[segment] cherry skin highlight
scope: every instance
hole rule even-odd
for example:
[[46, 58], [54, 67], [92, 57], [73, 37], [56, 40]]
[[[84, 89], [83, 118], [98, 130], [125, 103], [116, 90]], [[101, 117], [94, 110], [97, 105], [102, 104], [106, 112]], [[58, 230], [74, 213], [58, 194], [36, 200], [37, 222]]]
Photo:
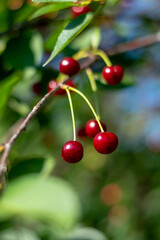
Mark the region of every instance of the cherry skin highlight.
[[[96, 134], [100, 133], [101, 131], [101, 130], [97, 121], [98, 120], [92, 119], [88, 121], [85, 127], [85, 129], [87, 136], [91, 137], [92, 138], [96, 136]], [[107, 130], [106, 125], [102, 122], [100, 120], [103, 130], [105, 131]]]
[[91, 8], [88, 6], [84, 6], [82, 7], [72, 7], [71, 9], [71, 13], [73, 17], [74, 18], [78, 17], [80, 15], [91, 11]]
[[63, 58], [60, 63], [59, 65], [59, 69], [61, 73], [66, 74], [70, 76], [76, 75], [80, 70], [80, 65], [78, 61], [70, 57], [65, 57], [67, 58]]
[[118, 139], [116, 135], [114, 133], [110, 132], [100, 132], [102, 133], [98, 133], [94, 138], [93, 143], [94, 147], [99, 153], [104, 154], [109, 154], [111, 153], [117, 148], [118, 144]]
[[[54, 80], [49, 81], [48, 86], [47, 85], [48, 92], [57, 87], [58, 83], [57, 83], [56, 79], [52, 79]], [[55, 94], [56, 95], [66, 95], [66, 90], [61, 88], [57, 90]], [[75, 87], [75, 85], [73, 81], [72, 80], [71, 78], [66, 84], [67, 85], [73, 87]]]
[[77, 141], [70, 141], [66, 143], [65, 143], [62, 149], [62, 153], [61, 151], [62, 157], [64, 160], [65, 161], [69, 163], [76, 163], [80, 161], [83, 157], [83, 147], [81, 143]]
[[102, 74], [105, 81], [110, 85], [116, 85], [120, 83], [123, 77], [124, 72], [122, 67], [118, 65], [114, 65], [116, 66], [111, 66], [109, 67], [107, 66], [103, 68]]

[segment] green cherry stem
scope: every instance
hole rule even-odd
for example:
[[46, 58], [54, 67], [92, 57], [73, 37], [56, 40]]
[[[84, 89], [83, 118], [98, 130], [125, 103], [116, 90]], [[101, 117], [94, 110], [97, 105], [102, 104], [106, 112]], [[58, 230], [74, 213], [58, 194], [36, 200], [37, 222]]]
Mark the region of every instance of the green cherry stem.
[[98, 117], [100, 120], [100, 112], [98, 99], [97, 94], [97, 87], [96, 83], [92, 70], [89, 68], [87, 68], [86, 71], [86, 73], [90, 82], [91, 87], [94, 94], [95, 106]]
[[97, 88], [93, 73], [91, 69], [89, 68], [87, 68], [86, 71], [86, 73], [90, 82], [91, 86], [93, 92], [96, 92], [97, 90]]
[[101, 130], [101, 132], [104, 132], [103, 128], [97, 115], [89, 100], [88, 100], [84, 94], [75, 88], [71, 87], [68, 87], [70, 90], [75, 92], [79, 94], [86, 102], [90, 108], [93, 113], [93, 114], [95, 117], [95, 118], [97, 121]]
[[96, 55], [100, 56], [106, 64], [106, 65], [110, 67], [111, 65], [112, 67], [112, 64], [109, 58], [104, 52], [104, 51], [97, 49], [93, 50], [91, 52]]
[[70, 106], [72, 119], [73, 127], [73, 140], [76, 141], [76, 129], [75, 118], [74, 113], [72, 100], [69, 88], [65, 88], [65, 89], [67, 93]]

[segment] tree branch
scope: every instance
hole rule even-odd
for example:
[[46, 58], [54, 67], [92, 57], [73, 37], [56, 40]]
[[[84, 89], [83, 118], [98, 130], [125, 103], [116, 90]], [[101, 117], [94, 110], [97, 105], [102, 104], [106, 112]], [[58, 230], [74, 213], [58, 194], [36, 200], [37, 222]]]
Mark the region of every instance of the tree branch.
[[[18, 129], [10, 138], [6, 143], [0, 146], [0, 150], [3, 151], [2, 156], [0, 160], [0, 185], [5, 184], [4, 179], [5, 181], [5, 173], [7, 170], [7, 163], [9, 154], [11, 150], [12, 146], [21, 133], [26, 129], [29, 123], [32, 119], [37, 113], [38, 111], [47, 101], [58, 89], [60, 89], [61, 85], [65, 84], [69, 79], [70, 78], [67, 78], [54, 89], [49, 92], [36, 104], [28, 115], [19, 127]], [[109, 55], [113, 55], [121, 53], [150, 45], [155, 43], [160, 42], [160, 31], [155, 34], [154, 34], [131, 41], [132, 42], [118, 44], [118, 45], [112, 48], [107, 50], [106, 53]], [[89, 58], [85, 59], [83, 63], [81, 65], [81, 69], [84, 69], [88, 67], [96, 61], [99, 57], [92, 55]]]
[[[53, 89], [49, 92], [36, 104], [28, 115], [24, 120], [17, 130], [10, 138], [6, 143], [0, 146], [1, 147], [3, 151], [2, 156], [0, 160], [0, 182], [1, 182], [3, 178], [3, 183], [4, 181], [4, 175], [7, 170], [7, 163], [9, 154], [11, 150], [12, 146], [21, 133], [26, 129], [29, 123], [32, 119], [37, 113], [38, 111], [57, 90], [60, 89], [61, 85], [65, 84], [69, 79], [69, 77], [67, 77], [64, 81], [60, 83], [57, 87]], [[91, 65], [96, 59], [96, 57], [92, 56], [94, 57], [89, 58], [86, 60], [81, 65], [81, 69], [83, 69]]]
[[121, 43], [116, 46], [105, 51], [107, 54], [111, 56], [112, 55], [118, 54], [133, 50], [144, 47], [160, 42], [160, 31], [157, 31], [159, 32], [150, 35], [133, 40], [129, 42], [123, 43]]

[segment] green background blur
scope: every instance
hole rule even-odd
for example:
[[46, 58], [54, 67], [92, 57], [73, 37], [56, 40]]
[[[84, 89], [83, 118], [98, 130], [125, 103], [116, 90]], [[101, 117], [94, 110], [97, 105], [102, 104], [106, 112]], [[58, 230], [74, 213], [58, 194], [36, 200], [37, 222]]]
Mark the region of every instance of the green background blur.
[[[160, 54], [160, 44], [146, 47], [116, 55], [111, 57], [112, 64], [120, 64], [125, 70], [125, 75], [121, 84], [112, 88], [101, 82], [101, 72], [104, 66], [103, 60], [97, 62], [91, 66], [97, 77], [98, 95], [101, 117], [102, 121], [106, 123], [108, 130], [117, 134], [120, 143], [118, 149], [110, 155], [100, 155], [93, 148], [92, 140], [85, 137], [77, 139], [84, 145], [84, 157], [82, 161], [74, 165], [64, 162], [61, 157], [61, 149], [64, 143], [72, 139], [72, 121], [67, 97], [54, 96], [41, 110], [30, 123], [26, 131], [21, 134], [14, 145], [9, 158], [7, 181], [8, 186], [1, 195], [0, 204], [0, 240], [141, 240], [160, 239], [160, 106]], [[66, 9], [28, 21], [29, 18], [39, 5], [27, 1], [17, 0], [0, 0], [0, 7], [0, 139], [1, 143], [5, 142], [33, 107], [47, 91], [47, 85], [48, 81], [57, 77], [59, 61], [65, 56], [71, 56], [83, 47], [89, 48], [92, 37], [100, 44], [100, 48], [104, 50], [110, 49], [120, 43], [158, 32], [160, 20], [160, 0], [154, 0], [123, 0], [112, 6], [107, 4], [98, 17], [70, 44], [48, 65], [44, 69], [42, 65], [49, 56], [61, 28], [71, 17], [70, 9]], [[79, 96], [72, 94], [75, 111], [77, 129], [84, 127], [86, 122], [93, 117], [83, 99]], [[93, 94], [85, 72], [82, 72], [74, 78], [76, 85], [90, 100], [95, 105]], [[41, 83], [41, 92], [38, 96], [33, 90], [34, 83]]]

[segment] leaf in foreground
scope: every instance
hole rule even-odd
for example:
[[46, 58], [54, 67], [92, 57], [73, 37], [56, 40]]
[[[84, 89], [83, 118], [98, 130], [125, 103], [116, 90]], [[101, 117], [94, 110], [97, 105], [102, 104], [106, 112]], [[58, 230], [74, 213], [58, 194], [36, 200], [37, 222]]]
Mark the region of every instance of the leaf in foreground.
[[40, 175], [35, 174], [21, 177], [14, 181], [10, 183], [4, 193], [0, 202], [0, 219], [6, 219], [4, 218], [19, 216], [23, 218], [30, 218], [46, 222], [59, 228], [67, 229], [71, 227], [76, 221], [79, 215], [79, 202], [75, 193], [72, 189], [69, 184], [62, 180], [54, 177], [46, 178]]
[[63, 29], [59, 36], [52, 52], [51, 55], [47, 61], [43, 66], [45, 66], [59, 53], [77, 36], [87, 25], [91, 22], [95, 15], [94, 13], [86, 13], [88, 14], [83, 14], [72, 21], [67, 25], [65, 29]]

